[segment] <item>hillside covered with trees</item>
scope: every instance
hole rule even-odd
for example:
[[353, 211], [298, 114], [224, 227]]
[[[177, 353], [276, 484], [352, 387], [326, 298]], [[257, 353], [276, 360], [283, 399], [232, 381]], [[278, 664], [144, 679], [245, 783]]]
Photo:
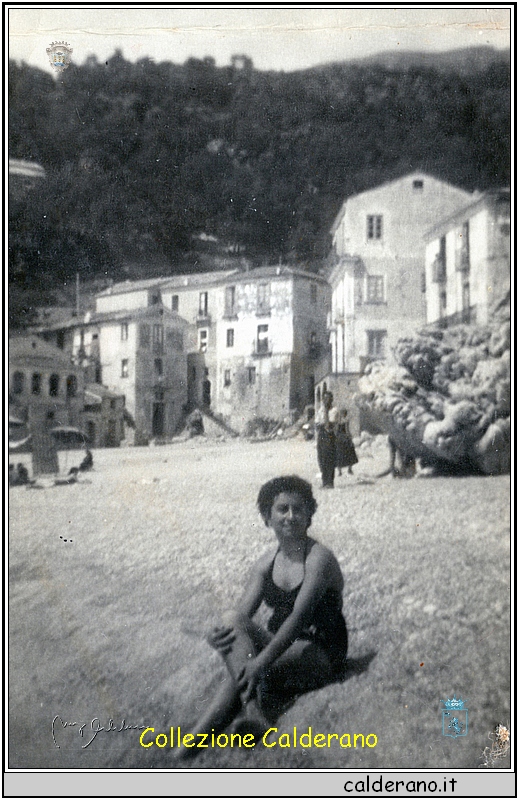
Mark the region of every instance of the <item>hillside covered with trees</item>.
[[212, 59], [190, 59], [182, 65], [145, 59], [131, 64], [117, 51], [105, 64], [93, 58], [54, 77], [25, 64], [9, 63], [9, 158], [35, 160], [45, 168], [46, 178], [25, 195], [11, 198], [9, 210], [9, 274], [11, 296], [51, 301], [52, 291], [75, 279], [135, 277], [200, 269], [196, 243], [200, 234], [255, 262], [289, 261], [316, 270], [329, 250], [329, 227], [345, 198], [419, 168], [468, 190], [510, 185], [510, 54], [487, 49], [486, 58], [473, 58], [474, 69], [458, 69], [453, 58], [433, 64], [416, 58], [401, 62], [338, 63], [293, 73], [257, 71], [248, 57], [236, 56], [228, 67], [217, 67]]

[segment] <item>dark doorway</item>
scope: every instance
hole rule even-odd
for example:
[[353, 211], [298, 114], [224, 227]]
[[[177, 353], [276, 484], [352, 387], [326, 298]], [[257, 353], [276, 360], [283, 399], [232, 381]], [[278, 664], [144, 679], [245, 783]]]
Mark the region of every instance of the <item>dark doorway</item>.
[[305, 404], [314, 404], [314, 396], [315, 384], [313, 375], [309, 375], [307, 378], [307, 388], [306, 399]]
[[152, 436], [162, 436], [164, 433], [164, 402], [154, 402], [153, 407], [152, 430]]
[[87, 436], [88, 444], [92, 447], [97, 447], [96, 436], [96, 427], [94, 421], [87, 421]]
[[117, 440], [117, 425], [115, 419], [109, 419], [108, 422], [107, 434], [107, 438], [106, 447], [116, 447], [118, 443]]
[[211, 382], [206, 378], [203, 383], [203, 404], [208, 407], [210, 406], [211, 402]]

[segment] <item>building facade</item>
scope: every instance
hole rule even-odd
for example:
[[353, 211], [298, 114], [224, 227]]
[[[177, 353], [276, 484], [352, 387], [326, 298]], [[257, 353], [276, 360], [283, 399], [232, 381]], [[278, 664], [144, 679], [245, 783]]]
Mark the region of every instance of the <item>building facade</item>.
[[454, 214], [443, 219], [428, 232], [425, 239], [426, 295], [426, 322], [446, 325], [464, 322], [487, 323], [491, 308], [502, 299], [510, 289], [510, 189], [487, 191], [479, 198]]
[[331, 350], [331, 372], [319, 383], [317, 401], [324, 386], [335, 391], [336, 400], [353, 411], [352, 394], [356, 391], [357, 379], [370, 361], [391, 359], [392, 348], [399, 338], [411, 333], [426, 321], [424, 274], [425, 249], [424, 235], [434, 221], [458, 210], [474, 198], [471, 194], [421, 172], [416, 172], [346, 200], [332, 227], [334, 265], [329, 274], [332, 296], [331, 312], [328, 321]]
[[[320, 276], [284, 266], [273, 266], [242, 272], [237, 270], [174, 276], [145, 282], [117, 284], [97, 297], [97, 312], [102, 313], [113, 304], [113, 309], [138, 308], [143, 304], [153, 307], [156, 303], [184, 320], [186, 327], [184, 346], [187, 370], [187, 410], [200, 406], [218, 415], [233, 428], [242, 432], [249, 421], [257, 417], [279, 419], [313, 402], [315, 378], [328, 354], [326, 316], [331, 301], [328, 282]], [[103, 382], [106, 383], [106, 372], [103, 366]], [[100, 341], [101, 350], [104, 354], [104, 342]]]
[[82, 427], [86, 434], [88, 445], [93, 448], [116, 447], [126, 438], [125, 411], [125, 397], [99, 384], [86, 384], [83, 411], [81, 415]]
[[103, 385], [113, 393], [124, 396], [125, 406], [135, 423], [135, 444], [144, 443], [151, 438], [170, 437], [176, 432], [183, 419], [187, 401], [187, 363], [184, 338], [187, 325], [180, 316], [164, 308], [160, 302], [147, 307], [97, 312], [91, 315], [85, 327], [90, 338], [95, 331], [97, 335], [94, 357], [98, 360]]
[[9, 340], [9, 410], [15, 417], [26, 423], [28, 430], [33, 431], [45, 427], [70, 426], [81, 428], [81, 416], [84, 400], [84, 379], [83, 372], [66, 354], [34, 335], [14, 337]]

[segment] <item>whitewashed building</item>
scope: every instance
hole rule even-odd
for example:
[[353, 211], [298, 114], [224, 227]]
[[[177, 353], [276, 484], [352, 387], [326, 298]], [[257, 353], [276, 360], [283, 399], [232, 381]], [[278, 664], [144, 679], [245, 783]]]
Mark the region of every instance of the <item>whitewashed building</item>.
[[486, 323], [492, 307], [502, 299], [510, 289], [510, 269], [511, 265], [510, 242], [510, 189], [500, 189], [487, 192], [452, 215], [445, 217], [427, 232], [425, 254], [426, 278], [426, 322], [444, 325], [466, 322]]
[[469, 193], [422, 172], [416, 172], [347, 199], [341, 209], [332, 228], [334, 259], [335, 263], [328, 276], [333, 293], [328, 325], [331, 348], [331, 371], [318, 385], [318, 401], [324, 385], [333, 391], [339, 404], [354, 410], [351, 398], [356, 389], [358, 377], [370, 361], [391, 358], [392, 347], [400, 337], [411, 333], [426, 322], [425, 287], [424, 283], [425, 253], [424, 234], [435, 222], [467, 205], [474, 197]]

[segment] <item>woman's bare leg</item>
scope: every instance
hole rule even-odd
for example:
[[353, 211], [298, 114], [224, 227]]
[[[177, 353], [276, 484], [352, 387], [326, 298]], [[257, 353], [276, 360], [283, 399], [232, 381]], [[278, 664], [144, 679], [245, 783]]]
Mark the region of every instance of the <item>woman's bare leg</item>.
[[[226, 623], [233, 627], [235, 635], [231, 651], [223, 656], [228, 672], [214, 697], [202, 717], [198, 719], [191, 730], [195, 733], [223, 732], [243, 709], [239, 688], [236, 681], [238, 676], [249, 658], [253, 657], [264, 647], [271, 637], [269, 633], [246, 617], [235, 615], [226, 619]], [[183, 757], [192, 757], [197, 754], [196, 748], [182, 748], [179, 754]], [[260, 715], [260, 711], [254, 699], [247, 704], [251, 714]]]

